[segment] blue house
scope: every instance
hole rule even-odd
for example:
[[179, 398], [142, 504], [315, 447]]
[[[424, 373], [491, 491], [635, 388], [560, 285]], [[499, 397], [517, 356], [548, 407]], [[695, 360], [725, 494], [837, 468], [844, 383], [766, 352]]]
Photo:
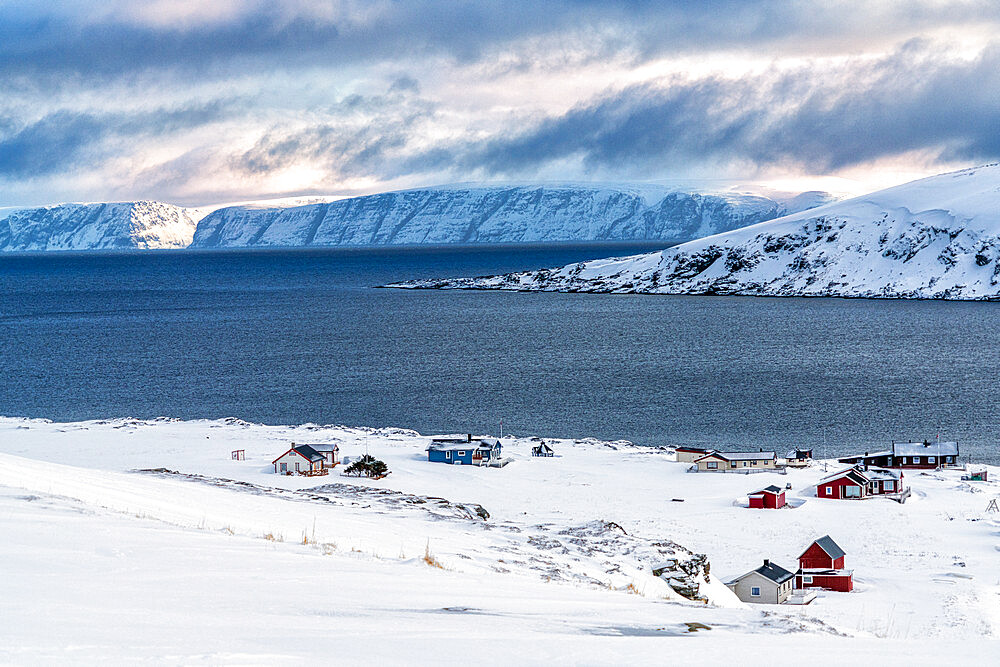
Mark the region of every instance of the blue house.
[[501, 445], [499, 439], [489, 438], [479, 438], [473, 439], [471, 434], [463, 438], [433, 438], [427, 449], [428, 461], [434, 462], [463, 465], [478, 465], [483, 466], [500, 465], [501, 451]]

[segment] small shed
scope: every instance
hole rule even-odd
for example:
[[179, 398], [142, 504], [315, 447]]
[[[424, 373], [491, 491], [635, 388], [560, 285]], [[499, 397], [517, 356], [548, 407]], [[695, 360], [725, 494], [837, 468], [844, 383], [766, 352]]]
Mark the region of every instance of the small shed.
[[534, 457], [554, 457], [554, 450], [543, 441], [532, 447], [531, 454]]
[[773, 485], [771, 485], [749, 495], [749, 507], [757, 509], [777, 509], [786, 506], [785, 490]]

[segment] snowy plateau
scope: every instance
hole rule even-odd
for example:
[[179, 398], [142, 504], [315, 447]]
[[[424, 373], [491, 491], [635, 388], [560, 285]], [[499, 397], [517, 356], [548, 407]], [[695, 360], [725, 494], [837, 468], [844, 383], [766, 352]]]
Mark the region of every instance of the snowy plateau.
[[[269, 426], [234, 420], [200, 421], [118, 419], [69, 423], [0, 417], [0, 562], [5, 579], [0, 604], [0, 664], [74, 663], [267, 664], [714, 664], [892, 662], [911, 664], [996, 664], [1000, 635], [1000, 514], [987, 511], [989, 500], [1000, 495], [1000, 483], [962, 481], [959, 471], [911, 471], [905, 478], [914, 495], [903, 505], [884, 498], [861, 501], [818, 500], [813, 485], [826, 474], [824, 462], [783, 474], [691, 474], [669, 448], [603, 441], [546, 439], [557, 455], [549, 459], [529, 456], [537, 438], [506, 436], [502, 469], [428, 463], [427, 437], [406, 429], [307, 425]], [[828, 533], [845, 549], [856, 587], [852, 593], [821, 592], [810, 605], [749, 605], [738, 601], [721, 582], [772, 561], [791, 570], [808, 543]], [[293, 443], [338, 443], [342, 455], [354, 458], [368, 451], [388, 464], [392, 474], [380, 481], [343, 477], [339, 466], [323, 477], [278, 476], [270, 463]], [[771, 484], [790, 485], [790, 508], [751, 511], [745, 494]], [[664, 578], [653, 576], [653, 566], [668, 568]]]
[[680, 294], [733, 294], [767, 296], [811, 296], [977, 300], [1000, 298], [1000, 166], [993, 164], [928, 178], [758, 224], [689, 242], [663, 251], [630, 257], [595, 260], [554, 269], [479, 278], [402, 283], [398, 287], [495, 289], [545, 291]]
[[347, 199], [332, 197], [303, 197], [191, 208], [156, 202], [65, 204], [38, 208], [0, 209], [0, 251], [94, 250], [121, 249], [299, 247], [471, 243], [510, 243], [564, 241], [655, 240], [676, 243], [770, 219], [832, 200], [827, 193], [780, 194], [768, 191], [768, 195], [683, 191], [655, 185], [563, 185], [453, 186], [384, 193]]

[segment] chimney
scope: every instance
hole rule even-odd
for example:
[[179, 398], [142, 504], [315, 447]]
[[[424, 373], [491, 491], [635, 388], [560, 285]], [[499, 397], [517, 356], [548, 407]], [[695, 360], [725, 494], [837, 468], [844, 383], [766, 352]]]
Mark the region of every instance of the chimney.
[[471, 442], [472, 438], [472, 437], [471, 433], [468, 433], [467, 436], [467, 442]]
[[764, 559], [763, 564], [764, 562], [764, 567], [768, 567], [770, 566], [770, 562], [769, 559]]
[[869, 452], [867, 450], [864, 454], [865, 457], [869, 456]]

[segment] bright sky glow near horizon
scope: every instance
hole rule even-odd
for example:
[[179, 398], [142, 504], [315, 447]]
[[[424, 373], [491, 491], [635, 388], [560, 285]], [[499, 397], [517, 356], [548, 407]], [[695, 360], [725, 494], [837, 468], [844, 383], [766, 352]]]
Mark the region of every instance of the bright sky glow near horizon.
[[455, 2], [170, 1], [40, 2], [14, 0], [0, 5], [0, 206], [24, 206], [66, 201], [154, 199], [187, 205], [310, 194], [356, 194], [465, 181], [637, 181], [715, 179], [762, 183], [787, 190], [824, 189], [853, 195], [936, 173], [1000, 158], [1000, 2], [921, 0], [875, 2], [776, 0], [645, 1]]

